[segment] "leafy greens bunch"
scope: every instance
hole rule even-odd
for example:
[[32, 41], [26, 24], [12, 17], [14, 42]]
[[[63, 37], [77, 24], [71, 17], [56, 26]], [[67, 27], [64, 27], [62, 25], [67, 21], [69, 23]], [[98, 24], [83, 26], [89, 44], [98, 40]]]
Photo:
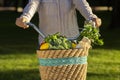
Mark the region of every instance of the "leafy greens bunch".
[[51, 49], [55, 50], [60, 49], [70, 49], [77, 48], [77, 46], [78, 46], [80, 41], [85, 37], [87, 37], [91, 42], [92, 47], [94, 45], [100, 45], [100, 46], [104, 44], [103, 40], [99, 38], [101, 37], [101, 36], [99, 32], [99, 29], [95, 27], [90, 23], [86, 23], [84, 26], [83, 30], [80, 32], [80, 36], [74, 41], [72, 41], [68, 39], [64, 36], [60, 35], [60, 33], [59, 32], [51, 35], [49, 35], [43, 40], [46, 41], [42, 44], [41, 44], [40, 48], [41, 50], [46, 49]]
[[71, 49], [72, 47], [72, 42], [68, 40], [65, 36], [60, 35], [60, 33], [56, 33], [52, 35], [48, 35], [45, 39], [45, 42], [48, 43], [49, 43], [49, 49]]
[[80, 33], [80, 35], [77, 40], [79, 41], [84, 37], [86, 37], [90, 39], [91, 40], [91, 44], [94, 45], [98, 45], [102, 46], [104, 43], [102, 39], [100, 39], [101, 36], [99, 32], [99, 29], [95, 27], [90, 23], [86, 23], [84, 26], [84, 28]]

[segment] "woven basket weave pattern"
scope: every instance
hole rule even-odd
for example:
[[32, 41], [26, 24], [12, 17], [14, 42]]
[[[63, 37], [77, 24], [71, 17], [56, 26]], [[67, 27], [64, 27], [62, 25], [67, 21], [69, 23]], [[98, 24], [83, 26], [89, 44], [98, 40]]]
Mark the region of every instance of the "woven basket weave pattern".
[[[53, 66], [41, 66], [41, 65], [39, 66], [40, 74], [42, 80], [86, 80], [87, 66], [87, 64], [75, 64], [73, 65], [69, 65]], [[41, 51], [37, 51], [38, 57], [39, 58], [61, 58], [76, 57], [86, 56], [88, 55], [88, 51], [89, 49], [87, 48], [83, 48], [85, 49], [77, 49], [61, 50], [51, 50]]]

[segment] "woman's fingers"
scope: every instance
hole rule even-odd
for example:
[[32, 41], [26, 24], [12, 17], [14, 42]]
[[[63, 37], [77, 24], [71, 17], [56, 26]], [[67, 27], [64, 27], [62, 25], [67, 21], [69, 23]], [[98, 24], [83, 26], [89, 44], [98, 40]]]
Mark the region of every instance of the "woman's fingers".
[[19, 17], [21, 18], [17, 18], [16, 21], [16, 25], [20, 27], [25, 29], [29, 27], [26, 23], [27, 21], [27, 19], [23, 17]]
[[102, 22], [100, 18], [93, 18], [92, 21], [94, 21], [96, 26], [96, 27], [100, 27], [102, 23]]

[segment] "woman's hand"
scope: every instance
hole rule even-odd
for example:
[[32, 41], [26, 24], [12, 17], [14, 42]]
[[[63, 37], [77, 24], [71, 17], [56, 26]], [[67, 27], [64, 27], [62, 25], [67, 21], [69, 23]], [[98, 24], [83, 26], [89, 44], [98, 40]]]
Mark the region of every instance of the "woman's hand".
[[16, 25], [24, 29], [25, 29], [29, 27], [29, 26], [25, 23], [29, 21], [24, 17], [19, 17], [21, 18], [17, 18], [16, 21]]
[[91, 20], [95, 22], [95, 26], [98, 27], [100, 27], [102, 23], [101, 19], [99, 18], [94, 18]]

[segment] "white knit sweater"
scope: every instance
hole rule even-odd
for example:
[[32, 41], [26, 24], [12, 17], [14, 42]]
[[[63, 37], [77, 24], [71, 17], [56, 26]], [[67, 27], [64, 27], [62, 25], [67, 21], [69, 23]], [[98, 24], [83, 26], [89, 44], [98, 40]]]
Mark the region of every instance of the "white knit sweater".
[[[53, 33], [59, 32], [63, 35], [67, 36], [68, 37], [74, 37], [78, 35], [79, 33], [77, 21], [75, 8], [76, 9], [78, 9], [82, 15], [86, 20], [93, 18], [96, 18], [97, 16], [93, 14], [91, 9], [89, 5], [86, 0], [29, 0], [29, 2], [24, 9], [23, 14], [21, 16], [25, 17], [30, 21], [36, 11], [38, 11], [39, 15], [39, 27], [42, 32], [46, 35], [51, 34], [55, 34]], [[39, 35], [39, 40], [41, 43], [42, 39]]]

